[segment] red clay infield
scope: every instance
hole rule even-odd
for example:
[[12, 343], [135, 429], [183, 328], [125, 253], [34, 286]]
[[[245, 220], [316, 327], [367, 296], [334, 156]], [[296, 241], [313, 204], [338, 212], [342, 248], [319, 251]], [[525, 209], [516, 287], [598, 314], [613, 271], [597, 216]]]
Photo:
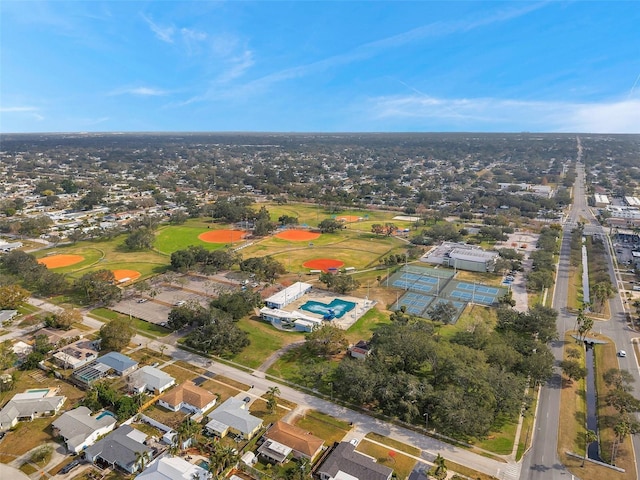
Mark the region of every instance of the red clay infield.
[[307, 241], [314, 240], [320, 237], [320, 233], [316, 233], [303, 230], [286, 230], [275, 235], [275, 237], [286, 240], [295, 241]]
[[201, 240], [208, 243], [229, 243], [241, 240], [245, 236], [246, 232], [239, 230], [214, 230], [212, 231], [208, 231], [201, 234], [197, 237]]
[[39, 259], [38, 262], [45, 265], [48, 268], [57, 268], [69, 266], [80, 262], [85, 259], [82, 255], [64, 254], [60, 254], [58, 255], [53, 255]]
[[349, 222], [356, 222], [362, 218], [362, 217], [350, 215], [347, 215], [338, 217], [337, 218], [338, 221]]
[[322, 270], [326, 272], [331, 268], [340, 268], [344, 266], [344, 262], [335, 259], [321, 258], [320, 259], [316, 259], [305, 262], [303, 265], [306, 268], [313, 269]]
[[116, 282], [122, 282], [123, 280], [128, 281], [132, 281], [136, 279], [141, 276], [140, 272], [133, 270], [119, 269], [121, 270], [113, 270]]

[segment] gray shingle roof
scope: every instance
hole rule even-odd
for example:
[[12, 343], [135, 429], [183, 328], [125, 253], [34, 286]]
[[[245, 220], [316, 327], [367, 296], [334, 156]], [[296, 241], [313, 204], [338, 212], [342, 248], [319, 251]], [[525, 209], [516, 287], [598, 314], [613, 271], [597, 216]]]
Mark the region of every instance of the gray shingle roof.
[[370, 458], [355, 451], [355, 446], [347, 442], [341, 442], [336, 447], [326, 458], [318, 471], [326, 474], [333, 478], [341, 471], [358, 479], [363, 480], [387, 480], [391, 477], [393, 470], [375, 462]]
[[95, 416], [91, 416], [91, 410], [83, 406], [77, 408], [66, 412], [53, 422], [52, 426], [59, 430], [60, 435], [65, 439], [68, 446], [73, 451], [80, 445], [85, 442], [87, 438], [97, 430], [107, 427], [116, 423], [116, 418], [112, 415], [107, 414]]
[[99, 457], [111, 465], [116, 464], [127, 469], [136, 462], [136, 452], [143, 453], [149, 455], [151, 449], [145, 445], [136, 441], [128, 436], [134, 429], [128, 425], [123, 425], [96, 443], [85, 450], [88, 457]]

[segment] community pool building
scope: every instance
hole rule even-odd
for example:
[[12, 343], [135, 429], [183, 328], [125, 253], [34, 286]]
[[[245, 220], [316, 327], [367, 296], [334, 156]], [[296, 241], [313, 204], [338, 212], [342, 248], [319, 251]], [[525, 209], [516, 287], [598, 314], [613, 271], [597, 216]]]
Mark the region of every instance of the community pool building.
[[304, 282], [297, 282], [292, 285], [266, 299], [265, 302], [266, 306], [273, 309], [281, 309], [300, 298], [312, 289], [312, 285]]

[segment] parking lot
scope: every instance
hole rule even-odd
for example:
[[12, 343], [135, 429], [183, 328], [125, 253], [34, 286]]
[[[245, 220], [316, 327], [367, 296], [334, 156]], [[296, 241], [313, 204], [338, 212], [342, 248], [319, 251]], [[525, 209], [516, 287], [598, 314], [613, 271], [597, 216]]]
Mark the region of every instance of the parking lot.
[[211, 300], [218, 297], [222, 293], [228, 293], [238, 290], [241, 284], [224, 280], [215, 276], [210, 277], [191, 275], [185, 275], [175, 279], [170, 283], [157, 284], [154, 288], [155, 296], [150, 296], [148, 291], [142, 294], [134, 294], [130, 290], [125, 298], [110, 308], [117, 312], [135, 317], [159, 325], [167, 322], [169, 312], [177, 305], [192, 302], [208, 307]]

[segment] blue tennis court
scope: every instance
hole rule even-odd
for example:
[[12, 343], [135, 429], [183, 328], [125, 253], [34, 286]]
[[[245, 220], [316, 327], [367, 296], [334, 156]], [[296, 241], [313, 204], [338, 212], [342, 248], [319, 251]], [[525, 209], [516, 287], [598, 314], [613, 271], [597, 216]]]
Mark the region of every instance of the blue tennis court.
[[395, 287], [405, 289], [409, 288], [412, 284], [411, 283], [406, 281], [407, 280], [394, 280], [392, 284]]
[[457, 288], [463, 290], [475, 291], [477, 293], [492, 295], [493, 296], [498, 295], [500, 289], [483, 285], [475, 284], [471, 284], [464, 282], [458, 282]]
[[453, 290], [449, 295], [450, 297], [459, 299], [467, 301], [472, 301], [478, 303], [489, 305], [493, 304], [495, 301], [495, 296], [483, 295], [484, 294], [465, 292], [461, 292], [457, 290]]
[[414, 283], [411, 287], [412, 290], [417, 290], [423, 292], [431, 292], [434, 288], [430, 285], [426, 285], [418, 283]]

